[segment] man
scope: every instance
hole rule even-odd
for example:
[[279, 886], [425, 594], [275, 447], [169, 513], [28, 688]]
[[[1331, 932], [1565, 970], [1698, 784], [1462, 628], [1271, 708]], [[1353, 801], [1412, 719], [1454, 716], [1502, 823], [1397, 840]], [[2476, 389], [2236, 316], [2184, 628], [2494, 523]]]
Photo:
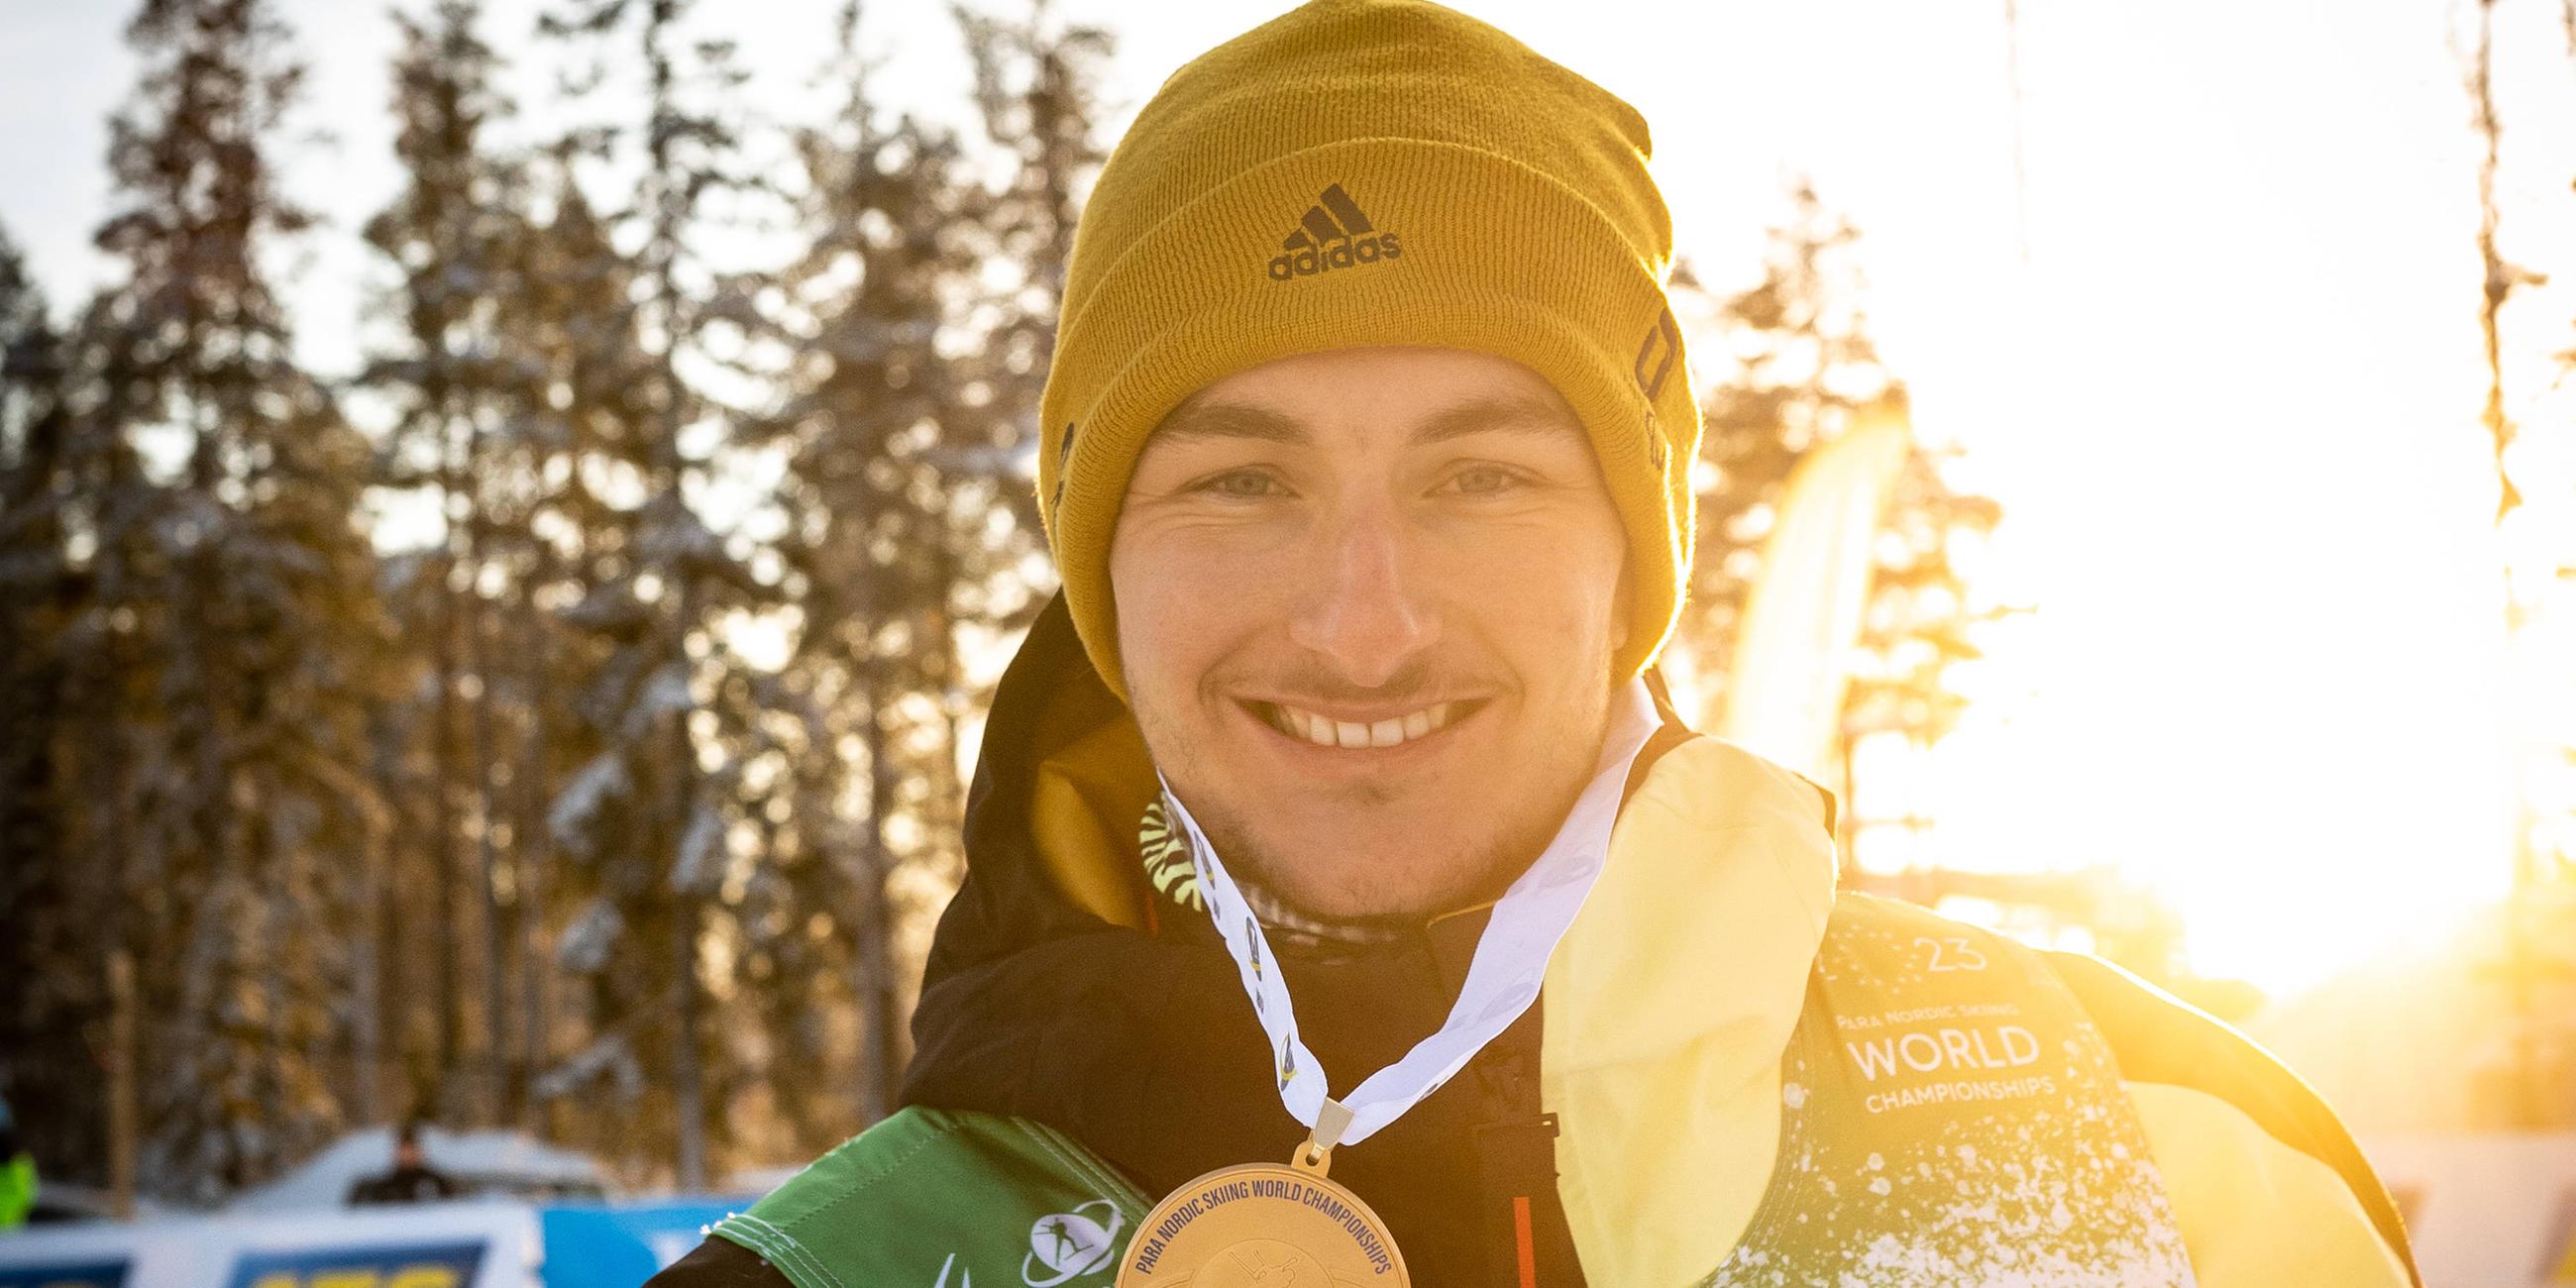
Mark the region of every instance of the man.
[[969, 877], [940, 924], [921, 995], [905, 1108], [725, 1223], [661, 1284], [1394, 1284], [2410, 1284], [2414, 1273], [2388, 1197], [2321, 1102], [2241, 1037], [2095, 961], [2040, 953], [1911, 907], [1833, 891], [1832, 798], [1797, 776], [1681, 726], [1650, 668], [1675, 616], [1689, 556], [1698, 416], [1663, 291], [1671, 235], [1634, 111], [1484, 24], [1417, 0], [1320, 0], [1182, 68], [1146, 107], [1101, 176], [1079, 232], [1048, 394], [1040, 494], [1064, 585], [999, 686], [968, 812]]
[[351, 1206], [439, 1201], [457, 1196], [461, 1189], [451, 1177], [428, 1164], [422, 1147], [418, 1120], [406, 1120], [397, 1131], [393, 1167], [389, 1172], [360, 1179], [352, 1185], [347, 1201]]

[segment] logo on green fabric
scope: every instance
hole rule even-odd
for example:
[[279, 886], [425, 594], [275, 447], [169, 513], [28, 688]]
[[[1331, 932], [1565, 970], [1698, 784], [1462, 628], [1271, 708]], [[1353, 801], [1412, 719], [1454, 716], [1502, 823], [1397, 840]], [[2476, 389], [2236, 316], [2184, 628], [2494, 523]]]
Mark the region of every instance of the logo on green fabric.
[[[1023, 1281], [1031, 1288], [1054, 1288], [1080, 1276], [1106, 1268], [1116, 1250], [1116, 1239], [1124, 1220], [1113, 1202], [1103, 1199], [1086, 1203], [1069, 1212], [1042, 1216], [1031, 1228], [1031, 1251], [1023, 1261]], [[1095, 1208], [1106, 1214], [1105, 1228], [1092, 1214]], [[1041, 1269], [1050, 1276], [1040, 1278]]]

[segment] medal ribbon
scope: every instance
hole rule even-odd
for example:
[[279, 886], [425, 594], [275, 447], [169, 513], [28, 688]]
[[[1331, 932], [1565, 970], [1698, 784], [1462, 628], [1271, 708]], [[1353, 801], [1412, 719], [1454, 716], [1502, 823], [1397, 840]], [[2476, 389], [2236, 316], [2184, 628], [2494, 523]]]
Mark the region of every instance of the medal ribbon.
[[1217, 854], [1165, 780], [1163, 800], [1187, 841], [1203, 899], [1270, 1040], [1278, 1089], [1290, 1114], [1315, 1132], [1316, 1147], [1363, 1141], [1427, 1097], [1527, 1010], [1539, 993], [1549, 959], [1605, 867], [1609, 840], [1629, 768], [1659, 723], [1642, 679], [1614, 694], [1609, 732], [1593, 775], [1550, 844], [1496, 903], [1473, 955], [1461, 992], [1443, 1026], [1340, 1100], [1329, 1095], [1325, 1071], [1299, 1037], [1292, 1000], [1263, 931]]

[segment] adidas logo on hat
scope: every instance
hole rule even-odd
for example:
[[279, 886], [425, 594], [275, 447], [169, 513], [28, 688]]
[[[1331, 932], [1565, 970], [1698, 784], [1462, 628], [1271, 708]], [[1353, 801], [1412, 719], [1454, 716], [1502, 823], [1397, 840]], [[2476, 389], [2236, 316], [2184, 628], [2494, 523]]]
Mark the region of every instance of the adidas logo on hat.
[[1283, 253], [1268, 262], [1268, 275], [1279, 282], [1401, 256], [1401, 247], [1396, 233], [1379, 231], [1338, 183], [1325, 189], [1303, 217], [1298, 228], [1283, 241]]

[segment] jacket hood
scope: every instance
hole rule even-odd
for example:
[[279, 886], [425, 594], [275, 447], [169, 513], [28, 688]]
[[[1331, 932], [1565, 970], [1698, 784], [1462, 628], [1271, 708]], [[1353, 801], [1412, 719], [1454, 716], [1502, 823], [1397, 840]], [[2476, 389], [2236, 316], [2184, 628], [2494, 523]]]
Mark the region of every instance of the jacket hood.
[[904, 1103], [1015, 1114], [1065, 1130], [1154, 1188], [1174, 1186], [1216, 1165], [1288, 1154], [1303, 1136], [1271, 1088], [1266, 1039], [1241, 994], [1233, 963], [1203, 917], [1161, 916], [1145, 874], [1135, 833], [1159, 786], [1132, 717], [1093, 672], [1060, 597], [1042, 611], [998, 686], [967, 801], [965, 879], [938, 924], [913, 1021], [915, 1052], [902, 1089]]

